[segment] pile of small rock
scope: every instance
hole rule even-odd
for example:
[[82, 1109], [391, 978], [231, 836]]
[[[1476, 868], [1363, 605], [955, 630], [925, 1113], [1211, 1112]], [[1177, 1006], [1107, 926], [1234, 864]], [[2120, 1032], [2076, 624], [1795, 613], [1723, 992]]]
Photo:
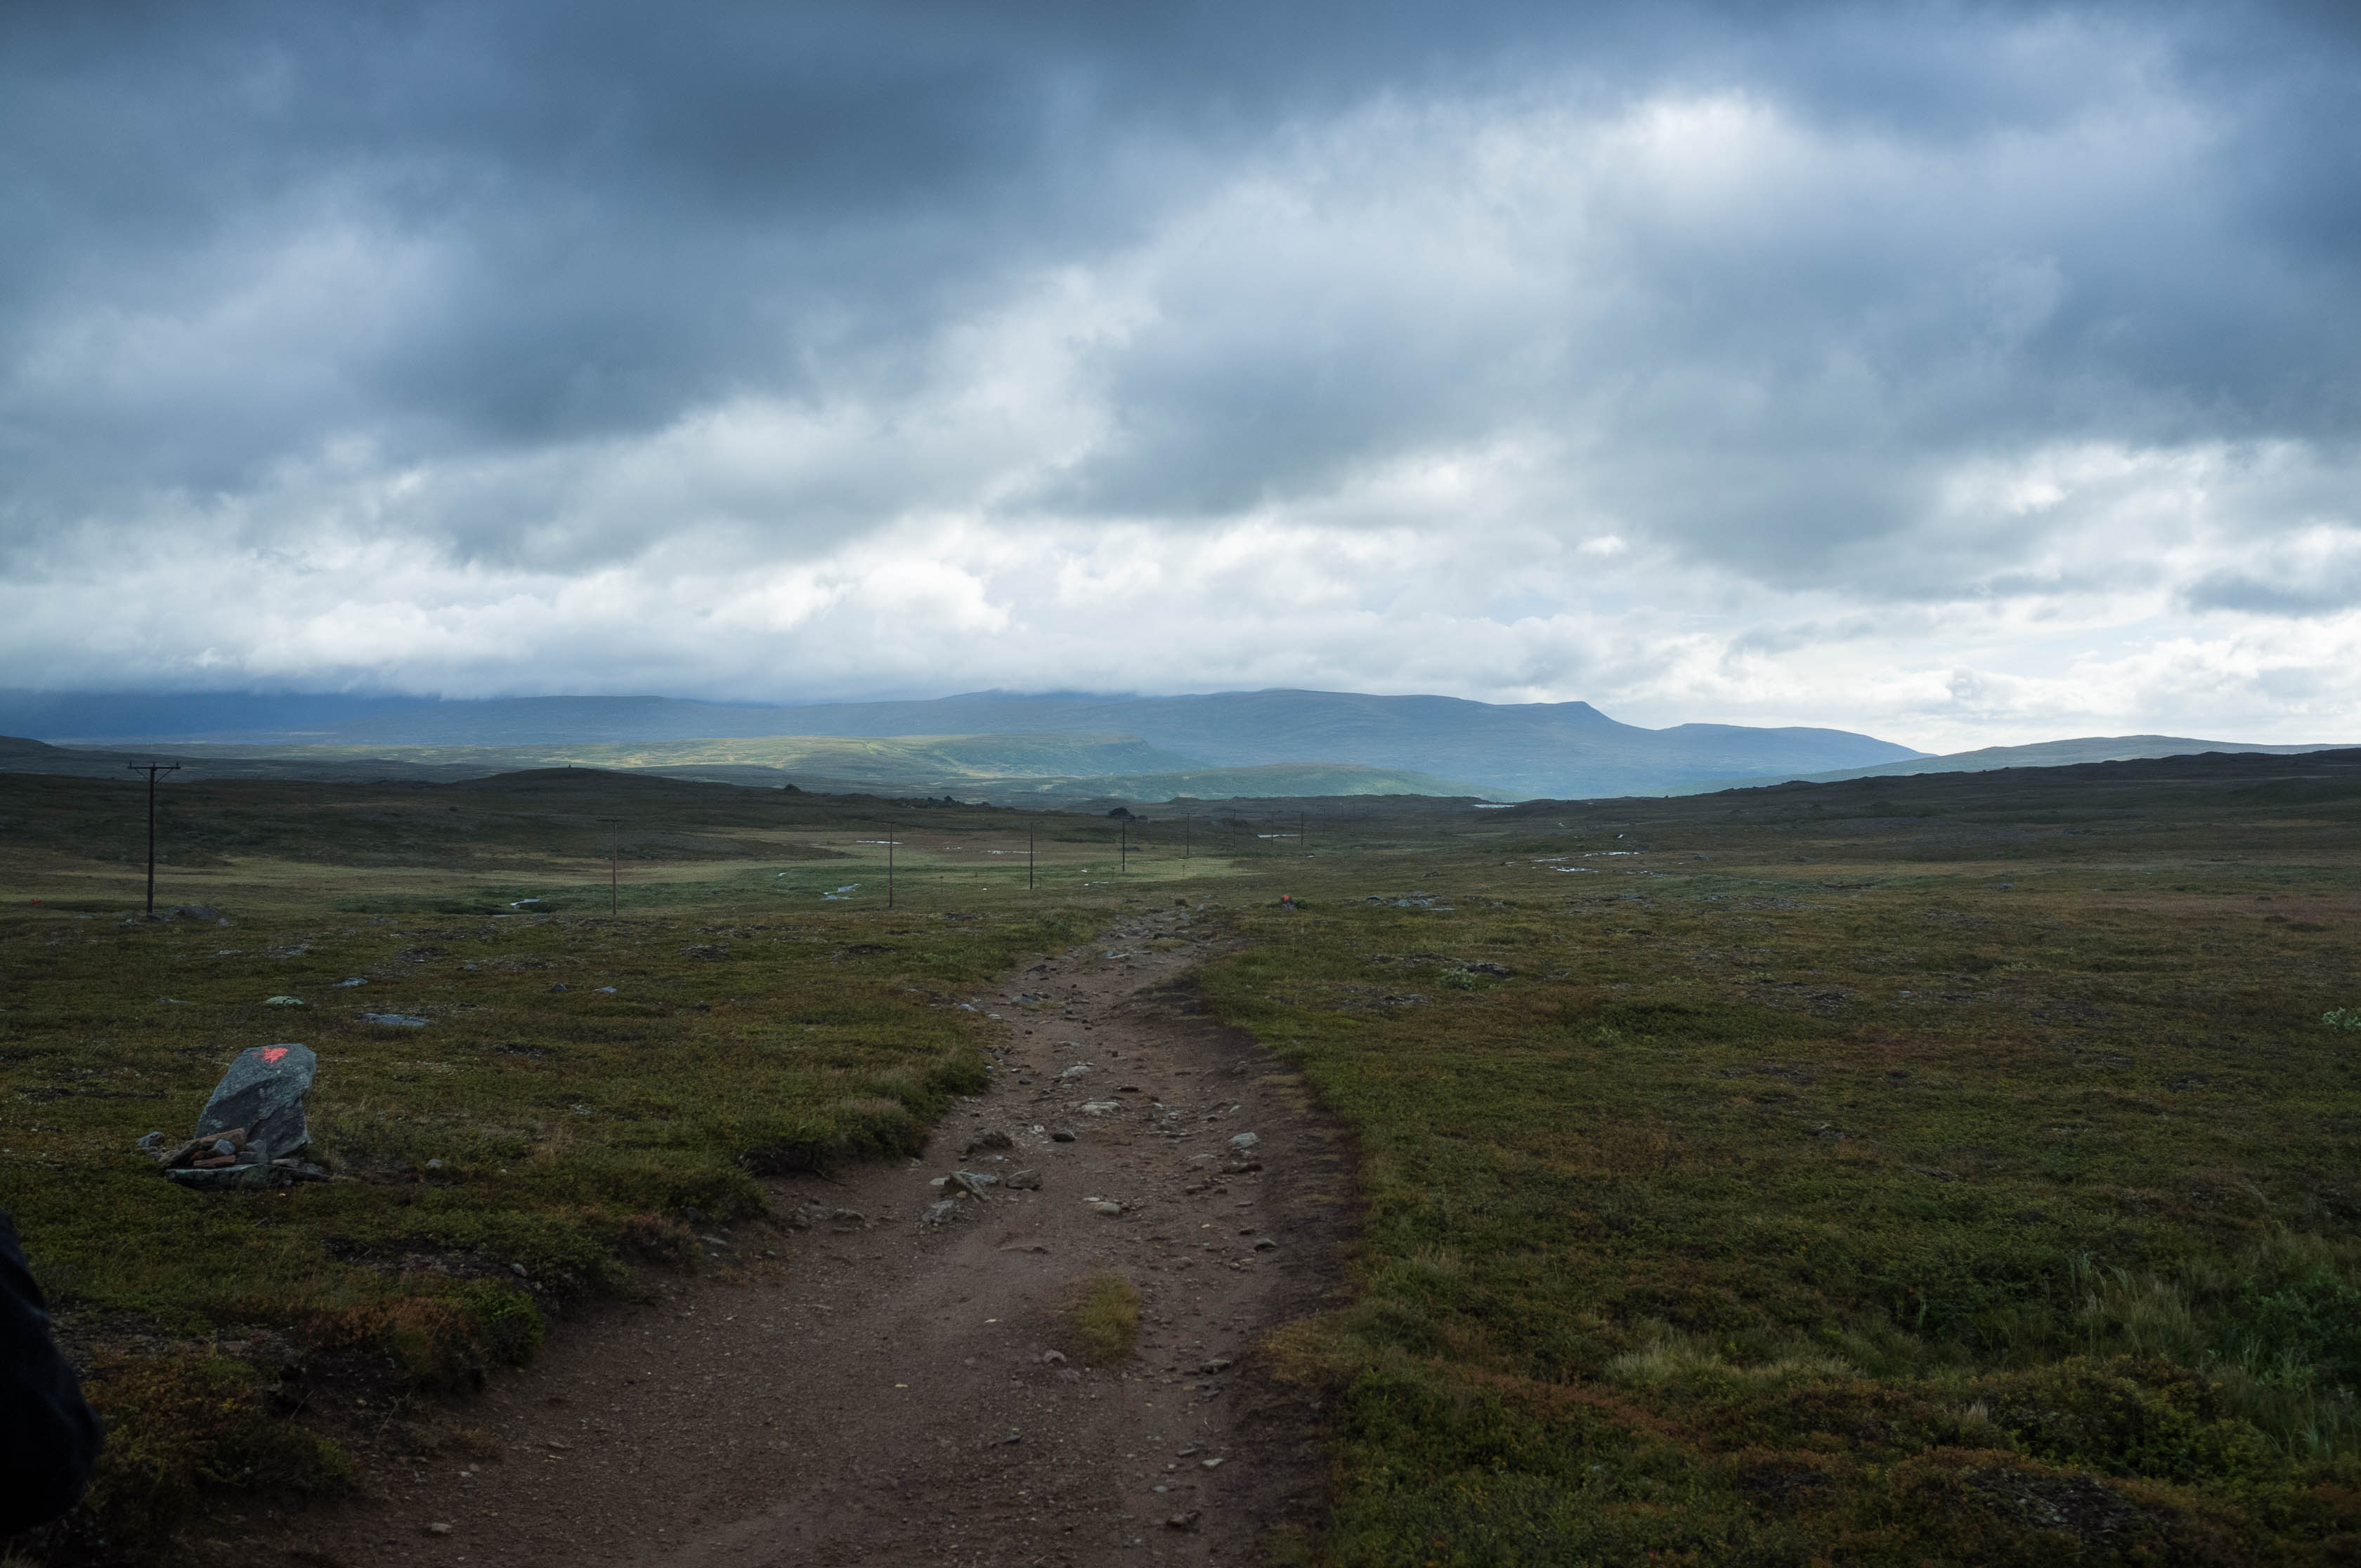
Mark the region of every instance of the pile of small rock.
[[230, 1128], [216, 1134], [203, 1134], [169, 1153], [162, 1152], [162, 1133], [155, 1132], [139, 1141], [141, 1147], [158, 1154], [167, 1178], [184, 1185], [203, 1187], [260, 1187], [330, 1179], [327, 1169], [301, 1157], [302, 1152], [272, 1158], [269, 1145], [250, 1140], [245, 1128]]
[[[995, 1188], [1004, 1192], [1038, 1190], [1043, 1183], [1038, 1170], [1020, 1169], [1002, 1173], [960, 1168], [932, 1179], [929, 1184], [945, 1196], [929, 1205], [922, 1216], [922, 1223], [943, 1224], [956, 1213], [961, 1201], [990, 1201], [989, 1194]], [[994, 1163], [1005, 1163], [1008, 1156], [992, 1151], [1013, 1149], [1016, 1141], [1005, 1131], [994, 1130], [982, 1133], [962, 1150], [963, 1157], [986, 1153]]]

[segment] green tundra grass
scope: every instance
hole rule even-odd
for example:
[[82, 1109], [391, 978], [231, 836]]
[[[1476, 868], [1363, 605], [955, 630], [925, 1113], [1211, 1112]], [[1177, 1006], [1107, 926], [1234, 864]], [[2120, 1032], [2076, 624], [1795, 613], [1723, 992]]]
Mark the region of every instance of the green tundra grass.
[[1301, 914], [1258, 909], [1243, 947], [1205, 979], [1219, 1011], [1294, 1058], [1361, 1139], [1367, 1217], [1351, 1308], [1280, 1335], [1284, 1364], [1333, 1398], [1340, 1482], [1322, 1561], [1334, 1564], [2346, 1563], [2361, 1549], [2361, 1036], [2323, 1019], [2361, 1000], [2361, 769], [2181, 769], [2158, 764], [2030, 782], [1962, 777], [1502, 812], [1424, 848], [1376, 836], [1300, 886]]
[[[1349, 1258], [1350, 1304], [1276, 1333], [1264, 1364], [1319, 1399], [1336, 1462], [1331, 1520], [1302, 1552], [1322, 1564], [2297, 1563], [2361, 1561], [2361, 769], [2334, 755], [2161, 762], [1500, 809], [1416, 799], [1145, 806], [1152, 825], [575, 776], [442, 786], [206, 785], [177, 796], [167, 897], [220, 903], [233, 926], [123, 924], [137, 897], [128, 796], [0, 779], [0, 812], [17, 847], [0, 928], [0, 1203], [15, 1210], [116, 1434], [97, 1504], [62, 1553], [102, 1532], [167, 1554], [181, 1512], [221, 1488], [331, 1492], [353, 1474], [305, 1388], [392, 1401], [457, 1388], [530, 1352], [583, 1295], [630, 1290], [641, 1266], [707, 1266], [702, 1222], [758, 1208], [762, 1170], [909, 1148], [949, 1097], [982, 1081], [990, 1042], [948, 998], [1028, 951], [1076, 942], [1124, 903], [1184, 892], [1231, 911], [1236, 943], [1201, 977], [1213, 1007], [1299, 1066], [1358, 1142], [1366, 1225]], [[277, 1195], [201, 1200], [160, 1182], [130, 1140], [184, 1125], [236, 1049], [279, 1037], [322, 1051], [313, 1128], [342, 1180]], [[603, 851], [621, 816], [624, 865], [610, 917]], [[362, 1008], [429, 1017], [416, 1031], [366, 1024]], [[886, 838], [896, 854], [896, 907], [881, 894]]]
[[[1074, 824], [1040, 849], [1042, 882], [1071, 890], [1017, 907], [1024, 825], [987, 814], [577, 774], [469, 788], [222, 784], [168, 791], [161, 906], [203, 900], [227, 920], [141, 918], [139, 791], [82, 780], [0, 779], [0, 808], [14, 837], [0, 927], [0, 1188], [112, 1436], [92, 1503], [41, 1549], [60, 1561], [159, 1553], [212, 1488], [322, 1495], [349, 1486], [355, 1409], [384, 1413], [383, 1440], [409, 1442], [402, 1421], [532, 1354], [571, 1305], [635, 1289], [635, 1269], [708, 1266], [704, 1231], [763, 1212], [763, 1174], [915, 1151], [951, 1097], [983, 1088], [991, 1036], [952, 994], [1094, 928], [1089, 871], [1121, 844], [1118, 825]], [[308, 1108], [315, 1152], [335, 1179], [260, 1194], [197, 1193], [169, 1184], [135, 1142], [151, 1130], [183, 1139], [226, 1063], [246, 1047], [286, 1039], [311, 1045], [322, 1060]], [[896, 901], [886, 907], [886, 838], [895, 839]], [[627, 868], [604, 864], [620, 815]]]

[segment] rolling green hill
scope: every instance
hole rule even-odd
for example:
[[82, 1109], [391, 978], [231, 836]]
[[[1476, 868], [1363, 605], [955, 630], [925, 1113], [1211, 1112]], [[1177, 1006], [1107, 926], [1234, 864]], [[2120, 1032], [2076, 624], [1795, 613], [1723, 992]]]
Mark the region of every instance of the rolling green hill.
[[270, 778], [350, 782], [385, 779], [449, 781], [566, 766], [764, 787], [785, 785], [832, 794], [955, 795], [962, 798], [1118, 799], [1159, 801], [1176, 797], [1422, 795], [1508, 798], [1479, 784], [1411, 770], [1312, 762], [1210, 768], [1129, 736], [1108, 734], [1016, 734], [884, 738], [777, 737], [577, 745], [421, 746], [171, 744], [124, 750], [68, 749], [13, 739], [0, 740], [0, 767], [21, 772], [117, 776], [134, 757], [181, 761], [183, 779]]

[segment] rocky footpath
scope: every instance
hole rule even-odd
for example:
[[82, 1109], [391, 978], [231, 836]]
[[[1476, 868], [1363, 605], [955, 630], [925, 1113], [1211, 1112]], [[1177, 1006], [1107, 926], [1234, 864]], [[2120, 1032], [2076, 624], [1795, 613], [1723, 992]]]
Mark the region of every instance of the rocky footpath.
[[[1337, 1300], [1339, 1250], [1352, 1219], [1343, 1142], [1290, 1071], [1196, 1012], [1186, 975], [1210, 944], [1201, 913], [1175, 907], [1133, 916], [1095, 946], [1029, 964], [1008, 989], [964, 1000], [1005, 1028], [990, 1090], [953, 1111], [923, 1159], [775, 1183], [774, 1220], [702, 1233], [708, 1269], [665, 1284], [648, 1306], [600, 1309], [561, 1329], [540, 1364], [424, 1423], [376, 1460], [368, 1497], [232, 1542], [321, 1554], [345, 1564], [483, 1563], [600, 1565], [1250, 1563], [1272, 1535], [1316, 1524], [1324, 1465], [1303, 1396], [1263, 1376], [1263, 1339], [1272, 1328]], [[1106, 1365], [1085, 1365], [1072, 1326], [1083, 1295], [1110, 1276], [1137, 1288], [1140, 1318], [1135, 1353]]]

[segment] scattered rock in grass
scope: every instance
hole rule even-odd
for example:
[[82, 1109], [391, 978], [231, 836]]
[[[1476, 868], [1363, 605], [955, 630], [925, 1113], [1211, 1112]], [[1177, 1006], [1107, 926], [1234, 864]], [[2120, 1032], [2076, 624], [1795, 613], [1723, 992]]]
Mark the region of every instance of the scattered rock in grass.
[[425, 1534], [434, 1536], [450, 1536], [455, 1529], [449, 1522], [429, 1522], [423, 1527]]
[[1011, 1190], [1038, 1190], [1042, 1184], [1041, 1175], [1037, 1170], [1027, 1169], [1012, 1172], [1003, 1179], [1003, 1185]]
[[957, 1212], [958, 1205], [954, 1200], [944, 1199], [928, 1205], [922, 1214], [922, 1223], [928, 1224], [939, 1224], [946, 1223]]
[[387, 1013], [376, 1013], [363, 1012], [360, 1015], [363, 1021], [380, 1025], [415, 1028], [428, 1026], [430, 1020], [423, 1016]]
[[1201, 1516], [1197, 1510], [1189, 1510], [1182, 1513], [1170, 1516], [1165, 1521], [1168, 1528], [1181, 1530], [1192, 1530]]
[[159, 1156], [165, 1153], [163, 1146], [164, 1133], [160, 1129], [151, 1131], [136, 1141], [134, 1146], [146, 1153]]
[[1092, 1069], [1087, 1064], [1077, 1064], [1062, 1070], [1058, 1076], [1060, 1081], [1071, 1082], [1085, 1077]]
[[954, 1171], [947, 1184], [980, 1200], [985, 1197], [987, 1190], [997, 1183], [998, 1179], [991, 1174], [962, 1171]]
[[1274, 1250], [1278, 1245], [1273, 1239], [1266, 1236], [1257, 1239], [1253, 1245], [1254, 1250], [1258, 1251], [1266, 1251]]
[[1060, 1128], [1049, 1135], [1053, 1142], [1063, 1143], [1074, 1143], [1079, 1135], [1071, 1128]]
[[363, 977], [349, 977], [335, 983], [335, 988], [351, 988], [364, 986], [369, 982]]
[[829, 1219], [832, 1223], [850, 1226], [860, 1226], [867, 1224], [865, 1215], [861, 1212], [846, 1208], [836, 1208], [829, 1211]]
[[1121, 1102], [1108, 1100], [1085, 1102], [1080, 1108], [1084, 1113], [1095, 1116], [1100, 1116], [1122, 1108]]
[[1233, 1136], [1229, 1141], [1232, 1147], [1242, 1152], [1252, 1149], [1258, 1142], [1258, 1135], [1252, 1132], [1243, 1132]]
[[1088, 1205], [1093, 1212], [1111, 1217], [1121, 1216], [1126, 1211], [1126, 1207], [1122, 1202], [1110, 1200], [1095, 1200], [1089, 1201]]
[[1224, 1463], [1224, 1456], [1214, 1456], [1201, 1461], [1202, 1467], [1209, 1470], [1216, 1468]]
[[302, 1007], [305, 1005], [302, 999], [290, 995], [281, 994], [267, 997], [262, 1005], [283, 1007]]
[[1049, 1348], [1032, 1359], [1038, 1365], [1063, 1365], [1068, 1359], [1062, 1353]]

